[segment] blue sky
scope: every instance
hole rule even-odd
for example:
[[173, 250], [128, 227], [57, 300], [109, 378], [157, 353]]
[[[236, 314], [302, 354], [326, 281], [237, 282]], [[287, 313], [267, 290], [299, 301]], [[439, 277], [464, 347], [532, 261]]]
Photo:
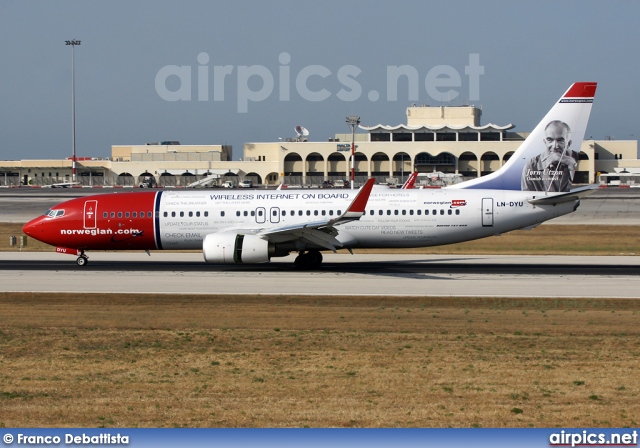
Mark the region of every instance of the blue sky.
[[[235, 158], [242, 157], [242, 144], [295, 136], [294, 125], [303, 125], [310, 130], [310, 140], [325, 140], [336, 133], [349, 132], [344, 116], [359, 115], [364, 125], [405, 123], [405, 108], [411, 104], [474, 104], [483, 108], [482, 123], [515, 124], [518, 131], [530, 131], [573, 81], [597, 81], [599, 85], [586, 137], [632, 139], [639, 137], [640, 69], [640, 3], [628, 1], [539, 1], [535, 2], [398, 0], [394, 2], [334, 0], [319, 1], [113, 1], [105, 2], [0, 0], [0, 160], [71, 157], [71, 49], [64, 40], [79, 39], [83, 43], [75, 49], [77, 156], [109, 157], [111, 145], [176, 139], [185, 144], [233, 144]], [[396, 66], [409, 66], [417, 75], [418, 99], [410, 98], [407, 79], [401, 77], [396, 100], [387, 96], [387, 69]], [[459, 75], [459, 83], [437, 91], [454, 90], [442, 101], [430, 94], [424, 81], [443, 66]], [[157, 87], [158, 74], [171, 73], [172, 66], [191, 69], [190, 87], [175, 74], [161, 78], [163, 90], [180, 94], [183, 99], [169, 102]], [[482, 71], [477, 94], [471, 91], [465, 69], [472, 55], [477, 55]], [[302, 93], [297, 86], [298, 77], [305, 81]], [[226, 77], [215, 76], [218, 70], [230, 72]], [[274, 79], [271, 90], [265, 77]]]

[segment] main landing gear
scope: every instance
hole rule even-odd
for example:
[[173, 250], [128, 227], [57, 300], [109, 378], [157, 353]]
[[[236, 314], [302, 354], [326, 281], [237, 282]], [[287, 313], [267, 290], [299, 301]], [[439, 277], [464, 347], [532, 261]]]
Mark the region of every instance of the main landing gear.
[[82, 267], [87, 265], [88, 261], [88, 257], [84, 254], [84, 251], [82, 251], [80, 255], [76, 260], [77, 265]]
[[316, 250], [312, 250], [307, 252], [299, 252], [299, 254], [296, 258], [294, 262], [296, 268], [304, 270], [314, 269], [318, 269], [322, 263], [323, 257], [320, 251]]

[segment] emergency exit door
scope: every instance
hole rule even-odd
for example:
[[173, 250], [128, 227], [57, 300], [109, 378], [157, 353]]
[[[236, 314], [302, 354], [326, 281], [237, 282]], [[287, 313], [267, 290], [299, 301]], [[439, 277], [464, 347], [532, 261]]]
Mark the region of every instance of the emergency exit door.
[[493, 226], [493, 198], [482, 198], [482, 226], [485, 227]]
[[277, 207], [274, 207], [270, 208], [270, 222], [273, 223], [279, 223], [280, 221], [280, 209]]
[[257, 207], [255, 211], [255, 217], [256, 223], [261, 224], [265, 223], [266, 219], [266, 209], [263, 207]]

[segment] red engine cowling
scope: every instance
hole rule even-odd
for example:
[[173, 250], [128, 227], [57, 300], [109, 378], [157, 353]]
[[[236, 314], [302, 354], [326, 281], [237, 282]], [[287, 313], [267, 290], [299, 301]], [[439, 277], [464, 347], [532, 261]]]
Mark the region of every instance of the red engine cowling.
[[206, 262], [211, 263], [231, 264], [244, 263], [250, 264], [255, 263], [265, 263], [270, 261], [269, 250], [269, 241], [255, 235], [248, 235], [229, 233], [214, 234], [206, 235], [203, 242], [203, 254]]

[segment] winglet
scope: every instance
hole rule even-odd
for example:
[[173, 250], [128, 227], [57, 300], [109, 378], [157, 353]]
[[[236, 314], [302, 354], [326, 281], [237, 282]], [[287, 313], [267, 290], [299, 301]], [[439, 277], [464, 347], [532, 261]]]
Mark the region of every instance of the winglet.
[[417, 180], [418, 172], [412, 172], [401, 188], [402, 189], [413, 189], [416, 181]]
[[370, 194], [375, 183], [375, 179], [370, 177], [362, 187], [345, 213], [341, 218], [356, 219], [361, 217], [364, 213]]

